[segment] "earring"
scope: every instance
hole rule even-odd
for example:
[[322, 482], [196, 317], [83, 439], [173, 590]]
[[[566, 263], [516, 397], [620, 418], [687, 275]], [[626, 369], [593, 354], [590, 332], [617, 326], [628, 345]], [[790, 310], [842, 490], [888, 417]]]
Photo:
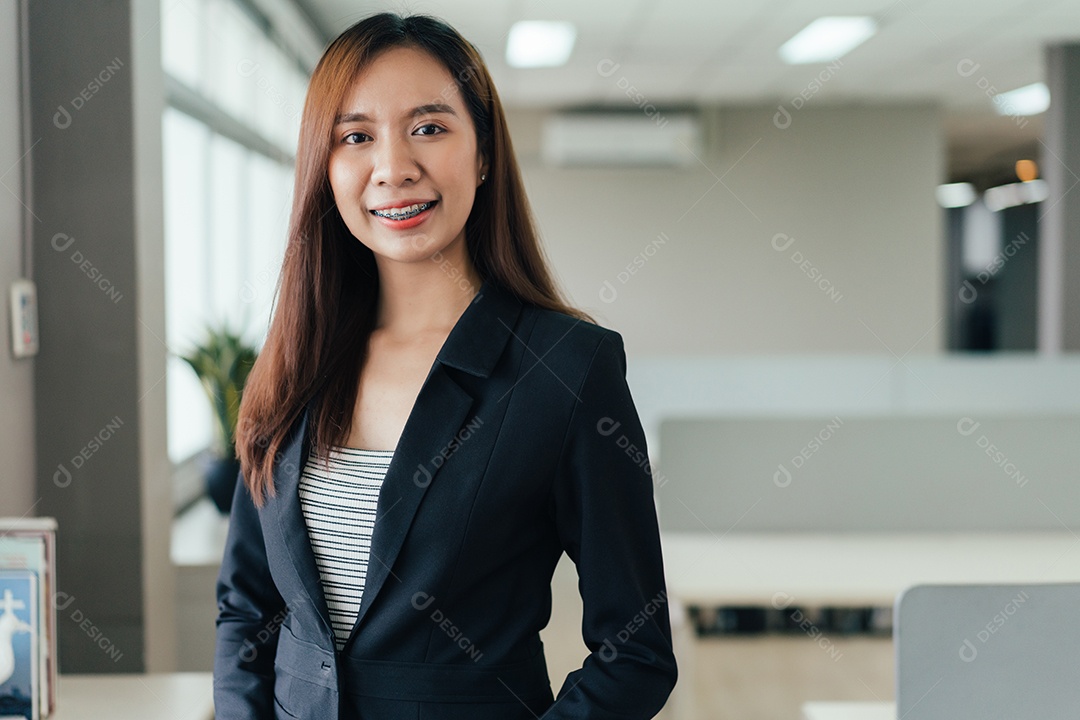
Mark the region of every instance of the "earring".
[[482, 182], [486, 180], [486, 174], [482, 174], [481, 176], [481, 180]]

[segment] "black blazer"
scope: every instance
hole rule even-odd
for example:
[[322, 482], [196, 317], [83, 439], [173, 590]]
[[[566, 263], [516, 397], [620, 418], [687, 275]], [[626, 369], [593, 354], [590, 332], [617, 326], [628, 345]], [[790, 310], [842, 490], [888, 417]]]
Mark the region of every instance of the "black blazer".
[[[619, 332], [524, 303], [488, 280], [452, 329], [417, 396], [380, 490], [366, 583], [356, 623], [344, 649], [337, 653], [322, 587], [298, 497], [298, 478], [308, 456], [308, 403], [274, 463], [275, 496], [257, 510], [241, 478], [234, 496], [225, 554], [216, 589], [218, 608], [214, 679], [216, 720], [302, 718], [314, 720], [585, 720], [651, 718], [662, 708], [677, 679], [652, 481], [643, 430], [625, 379], [626, 357]], [[590, 653], [553, 697], [539, 634], [551, 617], [551, 577], [563, 550], [576, 563], [583, 606], [582, 634]]]

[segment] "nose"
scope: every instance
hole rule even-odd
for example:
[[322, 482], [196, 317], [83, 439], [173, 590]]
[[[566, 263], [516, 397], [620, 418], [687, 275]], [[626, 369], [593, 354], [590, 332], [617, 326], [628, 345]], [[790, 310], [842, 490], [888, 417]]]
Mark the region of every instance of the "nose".
[[409, 141], [396, 137], [387, 139], [375, 140], [376, 145], [373, 152], [372, 184], [380, 184], [399, 185], [409, 180], [416, 181], [419, 176], [419, 169], [413, 156], [413, 149]]

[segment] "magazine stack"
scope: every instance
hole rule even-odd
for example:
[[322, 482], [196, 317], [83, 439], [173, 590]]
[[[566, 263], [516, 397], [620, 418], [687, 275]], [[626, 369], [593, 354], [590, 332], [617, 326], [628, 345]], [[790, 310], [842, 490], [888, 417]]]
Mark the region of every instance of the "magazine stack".
[[48, 717], [55, 710], [57, 673], [57, 626], [56, 603], [51, 600], [56, 593], [55, 562], [56, 521], [52, 518], [0, 518], [0, 720], [18, 719], [35, 720]]

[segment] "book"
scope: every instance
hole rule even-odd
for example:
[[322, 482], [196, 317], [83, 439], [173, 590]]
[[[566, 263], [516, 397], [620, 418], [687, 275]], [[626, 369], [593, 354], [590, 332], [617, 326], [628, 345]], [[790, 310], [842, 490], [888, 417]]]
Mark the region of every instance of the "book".
[[40, 637], [38, 577], [36, 572], [29, 570], [0, 570], [0, 718], [18, 718], [22, 720], [40, 720], [40, 671], [38, 642]]
[[[40, 627], [38, 638], [38, 705], [41, 718], [46, 718], [55, 712], [58, 668], [57, 635], [57, 604], [54, 600], [56, 595], [55, 544], [57, 523], [54, 518], [0, 518], [0, 569], [23, 569], [32, 571], [37, 575], [38, 600], [36, 614]], [[1, 710], [0, 720], [6, 720]]]

